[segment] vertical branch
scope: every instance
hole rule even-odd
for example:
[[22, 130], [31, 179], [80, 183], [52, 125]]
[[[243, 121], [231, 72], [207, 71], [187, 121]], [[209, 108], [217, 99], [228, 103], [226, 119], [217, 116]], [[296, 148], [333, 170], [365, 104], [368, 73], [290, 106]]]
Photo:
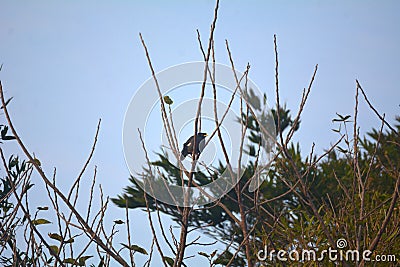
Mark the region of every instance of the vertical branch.
[[183, 263], [185, 251], [187, 244], [186, 244], [188, 232], [188, 224], [191, 208], [187, 206], [190, 191], [190, 187], [192, 184], [194, 172], [195, 167], [197, 159], [196, 151], [197, 141], [197, 135], [199, 131], [199, 122], [202, 103], [205, 92], [205, 87], [207, 82], [208, 64], [211, 53], [213, 47], [214, 33], [218, 15], [219, 1], [220, 0], [216, 0], [216, 5], [214, 11], [214, 18], [211, 26], [209, 39], [208, 50], [206, 56], [204, 72], [204, 78], [203, 82], [196, 115], [194, 125], [194, 139], [193, 141], [194, 147], [192, 155], [192, 164], [188, 179], [188, 184], [189, 188], [186, 190], [184, 198], [185, 206], [182, 213], [181, 228], [179, 243], [177, 250], [177, 256], [174, 262], [174, 267], [180, 267]]
[[[165, 262], [165, 258], [157, 237], [154, 226], [151, 216], [149, 205], [147, 198], [146, 192], [144, 190], [143, 194], [145, 201], [146, 205], [146, 209], [151, 230], [152, 231], [153, 239], [155, 243], [159, 253], [162, 259], [162, 261], [165, 267], [167, 267], [166, 263]], [[151, 170], [151, 165], [144, 142], [140, 129], [138, 129], [139, 136], [142, 144], [142, 147], [144, 151], [147, 163], [149, 167], [149, 170]]]
[[[248, 229], [246, 218], [246, 212], [243, 201], [242, 196], [242, 192], [240, 183], [235, 184], [235, 189], [240, 216], [240, 222], [239, 226], [242, 232], [243, 238], [242, 244], [244, 244], [246, 258], [248, 267], [252, 267], [253, 265], [252, 257], [249, 239]], [[242, 102], [245, 98], [243, 92], [240, 87], [240, 82], [238, 79], [235, 69], [233, 58], [227, 41], [226, 40], [226, 45], [229, 57], [231, 64], [232, 71], [237, 85], [241, 92], [241, 96], [240, 115], [241, 117], [243, 113], [243, 109]], [[241, 161], [242, 154], [243, 150], [243, 143], [245, 138], [245, 134], [247, 127], [247, 123], [245, 127], [241, 118], [242, 134], [240, 148], [240, 155], [238, 161], [238, 175], [240, 175]], [[247, 87], [247, 76], [250, 66], [248, 63], [247, 67], [247, 71], [245, 77], [246, 85]], [[247, 110], [249, 110], [249, 106], [247, 102], [246, 103]], [[237, 178], [239, 181], [240, 177]]]
[[[359, 90], [358, 86], [356, 87], [355, 100], [354, 116], [353, 133], [353, 170], [354, 182], [358, 184], [358, 193], [360, 200], [360, 209], [358, 218], [355, 218], [355, 225], [357, 225], [357, 221], [364, 216], [364, 204], [365, 188], [362, 179], [359, 167], [358, 156], [358, 129], [357, 125], [358, 111], [358, 106], [359, 102], [358, 100]], [[356, 227], [356, 246], [357, 250], [361, 250], [361, 242], [363, 226], [362, 224], [358, 224], [358, 227]]]
[[[314, 200], [312, 195], [308, 189], [304, 181], [302, 180], [303, 176], [300, 171], [300, 170], [294, 161], [288, 150], [287, 145], [283, 140], [283, 135], [281, 127], [280, 114], [280, 108], [279, 85], [279, 78], [278, 65], [279, 67], [278, 53], [276, 35], [274, 35], [274, 40], [275, 62], [275, 82], [276, 86], [277, 118], [278, 122], [277, 123], [277, 129], [279, 136], [281, 144], [280, 148], [281, 148], [285, 156], [288, 160], [290, 165], [293, 169], [295, 173], [296, 178], [300, 184], [300, 189], [305, 198], [304, 204], [308, 205], [311, 209], [314, 215], [318, 220], [321, 225], [323, 231], [332, 246], [336, 249], [336, 245], [328, 228], [325, 222], [321, 216], [317, 208], [314, 203]], [[297, 194], [299, 194], [295, 191], [292, 191]]]
[[[131, 247], [131, 242], [130, 225], [129, 219], [128, 206], [128, 199], [125, 199], [126, 204], [125, 209], [126, 224], [127, 234], [128, 244], [129, 248], [132, 248]], [[131, 264], [131, 266], [135, 266], [134, 262], [133, 253], [132, 249], [130, 249], [129, 249], [129, 253]]]
[[294, 120], [292, 127], [290, 128], [286, 138], [285, 144], [287, 145], [293, 136], [293, 135], [297, 128], [300, 121], [300, 116], [303, 111], [305, 105], [307, 101], [309, 95], [311, 91], [312, 86], [316, 76], [318, 68], [318, 64], [316, 64], [314, 71], [306, 91], [305, 89], [304, 89], [298, 112]]
[[177, 144], [174, 142], [173, 133], [171, 129], [171, 125], [170, 125], [166, 110], [161, 91], [156, 74], [153, 67], [148, 50], [141, 33], [139, 33], [139, 36], [141, 40], [143, 47], [145, 50], [146, 57], [148, 61], [148, 64], [152, 74], [156, 87], [159, 97], [160, 104], [161, 108], [162, 117], [164, 128], [166, 132], [168, 142], [174, 153], [177, 159], [179, 159], [179, 154], [177, 153], [178, 147], [177, 149]]
[[281, 127], [280, 110], [281, 110], [280, 105], [279, 86], [279, 71], [278, 73], [279, 67], [278, 53], [277, 46], [277, 41], [276, 34], [274, 34], [274, 42], [275, 62], [275, 77], [276, 97], [276, 104], [277, 108], [276, 112], [277, 120], [277, 132], [280, 138], [280, 143], [281, 141], [282, 146], [284, 146], [283, 137], [283, 135]]

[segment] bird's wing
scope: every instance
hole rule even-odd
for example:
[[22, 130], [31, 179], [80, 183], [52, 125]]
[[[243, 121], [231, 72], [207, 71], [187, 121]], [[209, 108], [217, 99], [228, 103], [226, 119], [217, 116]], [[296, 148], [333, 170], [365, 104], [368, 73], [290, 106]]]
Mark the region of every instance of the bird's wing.
[[194, 138], [193, 136], [189, 138], [184, 144], [184, 146], [190, 146], [191, 145], [191, 141], [192, 143]]
[[206, 142], [205, 144], [205, 139], [202, 139], [199, 143], [199, 148], [198, 149], [200, 153], [204, 150], [205, 146]]

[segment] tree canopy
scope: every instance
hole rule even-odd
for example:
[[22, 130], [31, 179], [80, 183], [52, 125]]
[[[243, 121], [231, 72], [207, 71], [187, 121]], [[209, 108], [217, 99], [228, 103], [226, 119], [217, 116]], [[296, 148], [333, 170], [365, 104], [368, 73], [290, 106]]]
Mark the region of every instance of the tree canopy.
[[[352, 136], [347, 130], [351, 116], [339, 116], [335, 121], [340, 129], [335, 130], [341, 137], [341, 142], [326, 151], [324, 158], [313, 155], [303, 157], [299, 143], [289, 143], [286, 150], [278, 148], [276, 159], [272, 164], [267, 178], [258, 190], [253, 193], [248, 193], [249, 180], [254, 176], [256, 165], [256, 148], [260, 139], [252, 138], [253, 144], [245, 151], [254, 158], [246, 167], [243, 177], [235, 187], [217, 202], [191, 211], [188, 222], [191, 229], [199, 228], [206, 234], [227, 244], [227, 248], [214, 263], [232, 266], [242, 266], [250, 261], [257, 262], [256, 253], [265, 246], [277, 250], [282, 249], [289, 252], [294, 250], [309, 249], [321, 250], [336, 246], [331, 242], [344, 238], [348, 243], [348, 248], [366, 251], [379, 232], [381, 241], [372, 249], [377, 254], [398, 254], [400, 250], [399, 242], [395, 242], [399, 235], [399, 212], [398, 205], [388, 214], [391, 203], [396, 195], [395, 190], [399, 188], [400, 147], [400, 118], [397, 118], [396, 131], [373, 129], [364, 137]], [[112, 201], [120, 207], [139, 208], [148, 208], [153, 211], [158, 211], [172, 217], [175, 222], [182, 223], [182, 214], [177, 207], [160, 202], [146, 195], [134, 177], [130, 177], [131, 185], [125, 188], [123, 193]], [[163, 170], [169, 179], [179, 183], [180, 170], [171, 163], [169, 158], [161, 150], [158, 160], [151, 163]], [[277, 134], [283, 134], [291, 127], [299, 128], [299, 121], [295, 125], [288, 109], [281, 107], [279, 114], [281, 129]], [[260, 130], [252, 116], [243, 114], [243, 121], [247, 122], [253, 137], [260, 136]], [[200, 185], [212, 182], [216, 177], [199, 171], [194, 174], [194, 181]], [[388, 215], [392, 218], [383, 229], [381, 227]], [[246, 257], [246, 241], [250, 250], [251, 258]], [[283, 263], [273, 258], [273, 264], [278, 265]], [[221, 172], [226, 167], [221, 164], [217, 167]], [[273, 112], [276, 122], [278, 118], [276, 108]], [[237, 222], [243, 213], [245, 221]]]

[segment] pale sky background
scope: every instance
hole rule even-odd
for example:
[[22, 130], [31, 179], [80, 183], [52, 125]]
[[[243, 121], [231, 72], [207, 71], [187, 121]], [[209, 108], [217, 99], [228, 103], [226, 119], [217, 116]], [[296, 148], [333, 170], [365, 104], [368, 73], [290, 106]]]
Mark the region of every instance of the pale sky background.
[[[47, 174], [51, 175], [53, 167], [57, 167], [58, 179], [62, 187], [68, 186], [79, 171], [90, 150], [98, 119], [103, 118], [97, 149], [86, 179], [93, 174], [94, 165], [98, 165], [98, 180], [103, 186], [104, 194], [114, 198], [128, 183], [129, 172], [125, 163], [122, 146], [122, 126], [125, 111], [134, 92], [151, 74], [137, 33], [142, 32], [148, 46], [156, 71], [184, 62], [202, 60], [198, 47], [196, 29], [201, 31], [203, 42], [207, 40], [214, 10], [214, 1], [49, 1], [0, 1], [0, 62], [3, 66], [0, 76], [7, 97], [15, 97], [9, 106], [15, 126], [26, 145], [40, 159]], [[295, 113], [304, 87], [308, 86], [315, 64], [319, 64], [319, 70], [295, 140], [300, 141], [303, 153], [308, 155], [312, 142], [316, 142], [316, 150], [320, 153], [336, 140], [337, 135], [332, 132], [332, 119], [336, 117], [335, 112], [353, 115], [354, 106], [355, 79], [358, 79], [377, 109], [391, 122], [400, 114], [400, 91], [398, 86], [400, 53], [400, 1], [237, 1], [221, 1], [215, 37], [217, 61], [229, 65], [224, 40], [228, 39], [238, 69], [242, 71], [250, 61], [252, 80], [272, 98], [274, 91], [274, 67], [273, 34], [277, 34], [280, 60], [280, 84], [282, 101]], [[149, 249], [151, 241], [145, 213], [131, 210], [134, 242]], [[362, 133], [380, 125], [378, 120], [361, 100], [359, 124]], [[108, 215], [111, 221], [124, 215], [122, 211], [111, 205]], [[33, 200], [40, 204], [41, 192], [32, 192], [38, 197]], [[15, 147], [7, 143], [9, 154]]]

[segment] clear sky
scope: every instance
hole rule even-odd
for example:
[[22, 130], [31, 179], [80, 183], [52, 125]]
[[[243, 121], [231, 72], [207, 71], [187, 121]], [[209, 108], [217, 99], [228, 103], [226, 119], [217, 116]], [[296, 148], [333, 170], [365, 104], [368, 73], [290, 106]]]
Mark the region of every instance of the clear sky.
[[[201, 31], [203, 42], [207, 40], [215, 2], [210, 0], [194, 1], [0, 1], [0, 63], [4, 63], [0, 75], [6, 95], [15, 97], [9, 107], [16, 127], [27, 146], [41, 161], [46, 172], [51, 175], [53, 167], [57, 167], [59, 184], [66, 186], [79, 172], [90, 149], [98, 119], [103, 118], [97, 150], [88, 174], [93, 174], [93, 166], [98, 165], [98, 181], [103, 184], [105, 195], [116, 196], [128, 182], [129, 172], [124, 161], [122, 145], [122, 126], [125, 111], [134, 92], [151, 75], [138, 35], [140, 31], [146, 41], [156, 70], [160, 71], [170, 66], [189, 61], [200, 61], [202, 57], [198, 47], [196, 29]], [[215, 39], [217, 62], [229, 64], [224, 41], [228, 39], [238, 70], [244, 70], [247, 63], [251, 64], [251, 79], [270, 96], [271, 106], [274, 89], [274, 68], [273, 35], [277, 33], [280, 62], [280, 81], [282, 101], [295, 113], [301, 96], [302, 89], [307, 86], [315, 65], [320, 64], [317, 77], [302, 119], [301, 129], [294, 139], [301, 142], [302, 151], [308, 155], [313, 141], [319, 153], [337, 138], [331, 130], [335, 112], [352, 115], [354, 107], [355, 79], [358, 79], [377, 109], [391, 122], [400, 114], [400, 90], [398, 86], [400, 54], [400, 1], [240, 1], [221, 1]], [[359, 120], [362, 133], [380, 125], [377, 118], [361, 103]], [[135, 217], [137, 239], [147, 248], [151, 240], [148, 230], [138, 230], [148, 223], [141, 212], [132, 212]], [[112, 206], [109, 214], [116, 217], [123, 213]]]

